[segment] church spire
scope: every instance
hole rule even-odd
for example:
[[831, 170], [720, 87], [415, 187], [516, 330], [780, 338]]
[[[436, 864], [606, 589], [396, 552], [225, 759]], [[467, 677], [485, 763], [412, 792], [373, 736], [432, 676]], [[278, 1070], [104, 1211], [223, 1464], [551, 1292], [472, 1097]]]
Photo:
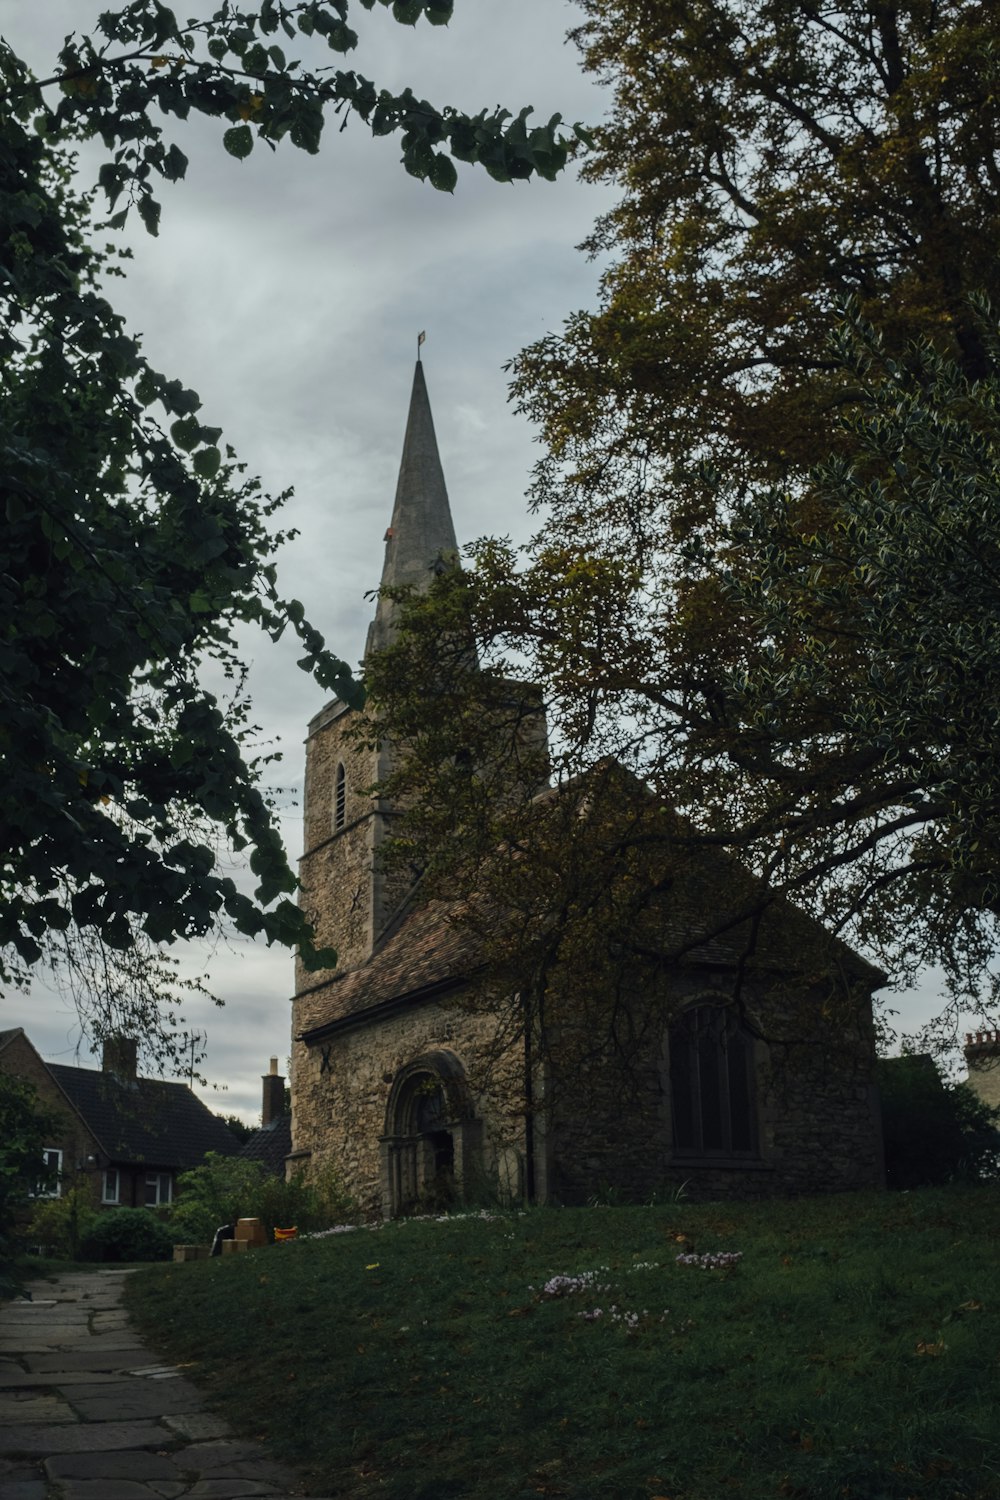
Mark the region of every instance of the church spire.
[[[391, 524], [386, 534], [386, 549], [380, 587], [427, 587], [442, 563], [451, 564], [457, 555], [457, 544], [437, 445], [424, 375], [418, 352]], [[392, 600], [383, 597], [378, 600], [375, 617], [369, 629], [365, 655], [391, 644], [396, 606]]]

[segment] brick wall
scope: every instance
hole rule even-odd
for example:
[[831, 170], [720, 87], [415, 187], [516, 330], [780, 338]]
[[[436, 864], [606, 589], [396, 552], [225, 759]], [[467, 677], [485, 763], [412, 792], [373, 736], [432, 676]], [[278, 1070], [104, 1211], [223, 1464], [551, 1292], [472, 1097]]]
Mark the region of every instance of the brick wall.
[[97, 1142], [70, 1105], [30, 1041], [22, 1034], [13, 1038], [0, 1052], [0, 1072], [24, 1079], [33, 1085], [43, 1108], [53, 1113], [62, 1125], [46, 1143], [47, 1147], [63, 1151], [64, 1187], [72, 1181], [89, 1186], [95, 1203], [100, 1203], [102, 1174], [98, 1171], [77, 1171], [80, 1164], [86, 1164], [88, 1156], [97, 1155]]

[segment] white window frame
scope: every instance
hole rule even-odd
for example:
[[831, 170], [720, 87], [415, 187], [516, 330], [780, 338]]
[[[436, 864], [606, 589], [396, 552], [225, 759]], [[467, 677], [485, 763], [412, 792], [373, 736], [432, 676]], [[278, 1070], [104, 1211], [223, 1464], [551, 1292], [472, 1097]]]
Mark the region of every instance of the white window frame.
[[[42, 1152], [43, 1162], [47, 1168], [54, 1168], [56, 1175], [54, 1183], [44, 1186], [40, 1183], [36, 1183], [31, 1196], [38, 1198], [56, 1199], [61, 1197], [63, 1162], [63, 1152], [61, 1148], [45, 1147]], [[54, 1162], [49, 1158], [55, 1158]]]
[[[172, 1174], [168, 1172], [155, 1172], [145, 1174], [145, 1207], [154, 1207], [169, 1204], [172, 1200]], [[150, 1198], [150, 1189], [154, 1190], [154, 1197]]]
[[[110, 1167], [105, 1169], [102, 1175], [102, 1190], [101, 1203], [108, 1205], [118, 1205], [120, 1201], [121, 1177], [119, 1168]], [[111, 1184], [113, 1178], [113, 1189]]]

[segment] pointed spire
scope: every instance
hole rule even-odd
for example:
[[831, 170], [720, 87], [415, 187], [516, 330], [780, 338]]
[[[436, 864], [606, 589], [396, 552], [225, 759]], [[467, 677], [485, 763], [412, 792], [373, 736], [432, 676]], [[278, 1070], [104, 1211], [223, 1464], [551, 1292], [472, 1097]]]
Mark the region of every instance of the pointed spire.
[[[386, 534], [386, 551], [380, 587], [427, 587], [443, 561], [449, 565], [457, 555], [457, 545], [421, 361], [417, 358], [392, 519]], [[391, 642], [396, 606], [390, 599], [380, 598], [368, 635], [365, 654], [385, 648]]]

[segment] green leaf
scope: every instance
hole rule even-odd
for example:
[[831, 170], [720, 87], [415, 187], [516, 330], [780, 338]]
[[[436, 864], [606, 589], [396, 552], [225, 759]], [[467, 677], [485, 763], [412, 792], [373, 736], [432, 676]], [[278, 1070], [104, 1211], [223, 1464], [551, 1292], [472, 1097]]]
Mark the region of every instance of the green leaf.
[[167, 151], [161, 170], [165, 178], [170, 181], [177, 181], [182, 179], [185, 175], [188, 164], [188, 158], [177, 146], [172, 144]]
[[223, 135], [223, 145], [228, 154], [240, 160], [244, 159], [251, 154], [254, 142], [252, 133], [248, 125], [244, 124], [227, 129]]
[[138, 199], [137, 206], [139, 214], [148, 233], [154, 237], [158, 235], [158, 227], [161, 211], [160, 204], [147, 192], [142, 193]]
[[193, 461], [193, 469], [199, 477], [205, 480], [211, 480], [218, 473], [221, 463], [221, 453], [217, 447], [211, 446], [199, 450], [195, 455]]
[[434, 153], [429, 172], [429, 178], [434, 188], [440, 191], [453, 192], [457, 182], [458, 176], [456, 167], [450, 157], [442, 153]]
[[192, 416], [187, 416], [173, 423], [170, 428], [170, 435], [176, 445], [184, 451], [191, 451], [199, 444], [201, 433], [201, 428], [196, 418]]

